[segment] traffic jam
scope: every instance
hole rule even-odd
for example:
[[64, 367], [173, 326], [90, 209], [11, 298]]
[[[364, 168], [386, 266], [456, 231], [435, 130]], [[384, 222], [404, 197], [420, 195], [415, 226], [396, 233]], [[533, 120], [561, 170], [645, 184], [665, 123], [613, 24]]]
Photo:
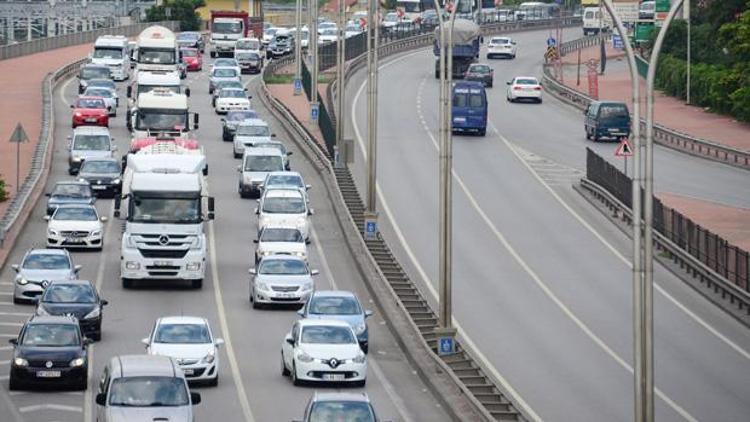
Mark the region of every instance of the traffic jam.
[[[367, 321], [372, 314], [352, 291], [315, 289], [318, 270], [309, 267], [308, 248], [315, 240], [310, 226], [314, 214], [309, 195], [310, 186], [291, 164], [288, 140], [281, 140], [253, 108], [242, 75], [260, 73], [266, 61], [293, 51], [292, 31], [266, 27], [266, 33], [275, 32], [271, 40], [251, 38], [247, 12], [214, 12], [209, 44], [199, 32], [174, 33], [163, 26], [149, 26], [134, 41], [122, 36], [105, 35], [96, 39], [90, 61], [77, 73], [78, 95], [72, 103], [66, 153], [68, 179], [58, 181], [46, 194], [46, 237], [12, 266], [14, 272], [12, 302], [36, 307], [34, 314], [9, 341], [13, 351], [8, 379], [9, 390], [85, 390], [89, 388], [89, 350], [94, 343], [107, 341], [106, 307], [111, 304], [99, 294], [95, 281], [79, 278], [82, 267], [75, 262], [73, 251], [90, 250], [100, 254], [105, 245], [121, 242], [119, 276], [124, 290], [157, 285], [164, 280], [184, 282], [187, 288], [202, 289], [208, 260], [208, 226], [218, 207], [209, 191], [205, 142], [221, 142], [237, 163], [237, 196], [258, 201], [251, 220], [256, 232], [248, 273], [247, 300], [252, 312], [274, 307], [298, 312], [298, 317], [283, 338], [267, 340], [279, 343], [280, 373], [294, 386], [305, 384], [364, 387], [367, 378], [369, 341]], [[193, 409], [202, 399], [191, 387], [219, 384], [220, 350], [225, 343], [203, 314], [187, 315], [162, 315], [149, 327], [144, 327], [144, 354], [110, 357], [102, 373], [93, 374], [99, 389], [94, 393], [97, 420], [142, 420], [154, 408], [162, 418], [168, 406], [168, 420], [193, 420]], [[221, 132], [197, 140], [194, 131], [200, 127], [200, 116], [190, 109], [190, 90], [183, 82], [188, 73], [207, 73], [207, 87], [194, 85], [193, 90], [207, 89], [216, 115], [207, 118], [221, 119]], [[347, 395], [346, 406], [338, 410], [346, 418], [375, 413], [366, 394]], [[119, 152], [109, 128], [115, 118], [124, 118], [131, 137], [128, 150]], [[121, 238], [105, 236], [107, 224], [115, 224], [96, 207], [103, 201], [112, 201], [114, 219], [123, 224]], [[329, 412], [326, 393], [314, 393], [309, 403]], [[335, 403], [340, 394], [329, 397]]]

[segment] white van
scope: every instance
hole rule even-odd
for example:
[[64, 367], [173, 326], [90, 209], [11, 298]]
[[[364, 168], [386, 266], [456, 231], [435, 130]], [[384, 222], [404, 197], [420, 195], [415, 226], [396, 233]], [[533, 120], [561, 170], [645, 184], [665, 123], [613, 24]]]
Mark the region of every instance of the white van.
[[128, 79], [131, 66], [130, 63], [130, 53], [128, 45], [128, 40], [125, 36], [105, 35], [97, 38], [94, 45], [94, 50], [91, 56], [92, 63], [107, 66], [111, 72], [112, 79], [119, 81]]
[[609, 29], [609, 20], [604, 15], [606, 12], [598, 7], [585, 7], [583, 13], [583, 32], [584, 36], [591, 34], [595, 35], [601, 32], [607, 32]]

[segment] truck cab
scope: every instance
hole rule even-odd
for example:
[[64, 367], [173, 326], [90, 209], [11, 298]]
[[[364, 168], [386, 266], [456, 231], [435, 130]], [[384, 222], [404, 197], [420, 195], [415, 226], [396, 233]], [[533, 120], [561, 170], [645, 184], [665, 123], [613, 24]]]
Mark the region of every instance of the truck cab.
[[123, 36], [105, 35], [97, 38], [94, 45], [94, 50], [91, 56], [92, 63], [106, 66], [110, 69], [112, 80], [121, 81], [128, 79], [130, 70], [130, 58], [127, 38]]
[[209, 51], [212, 58], [222, 54], [233, 54], [236, 43], [239, 39], [246, 37], [248, 33], [248, 13], [244, 11], [212, 11], [210, 21], [210, 47]]
[[136, 72], [133, 83], [127, 87], [126, 95], [128, 98], [128, 109], [134, 108], [139, 95], [145, 93], [158, 89], [167, 90], [177, 94], [181, 94], [190, 95], [190, 89], [182, 86], [179, 72], [175, 71], [143, 71]]
[[138, 37], [137, 42], [136, 53], [137, 61], [136, 70], [177, 71], [181, 62], [180, 60], [177, 41], [174, 33], [166, 27], [155, 25], [143, 30]]
[[198, 114], [194, 112], [192, 128], [189, 121], [190, 114], [186, 95], [177, 93], [160, 87], [149, 92], [139, 94], [133, 109], [128, 111], [128, 122], [135, 138], [143, 138], [153, 136], [166, 136], [176, 138], [188, 138], [191, 129], [198, 129]]
[[599, 7], [585, 7], [583, 11], [583, 32], [584, 36], [592, 34], [595, 35], [601, 32], [607, 32], [609, 28], [609, 17], [607, 13]]

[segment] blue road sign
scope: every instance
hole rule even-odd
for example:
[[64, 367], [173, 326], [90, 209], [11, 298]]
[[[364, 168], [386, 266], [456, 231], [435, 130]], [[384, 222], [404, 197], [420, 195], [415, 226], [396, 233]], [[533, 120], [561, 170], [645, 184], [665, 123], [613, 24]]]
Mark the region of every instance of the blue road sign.
[[556, 44], [556, 39], [553, 37], [549, 37], [546, 42], [547, 44], [547, 46], [555, 46]]
[[613, 34], [612, 36], [613, 48], [618, 49], [624, 49], [624, 43], [622, 37]]
[[366, 232], [371, 235], [373, 235], [375, 234], [377, 230], [377, 226], [375, 221], [368, 221], [367, 224], [366, 228]]
[[312, 121], [316, 121], [318, 120], [319, 112], [318, 104], [312, 104], [311, 107], [311, 119]]
[[294, 88], [295, 92], [300, 92], [302, 89], [302, 83], [301, 79], [295, 79], [294, 82]]
[[455, 341], [453, 337], [439, 337], [438, 340], [438, 354], [442, 355], [455, 354]]

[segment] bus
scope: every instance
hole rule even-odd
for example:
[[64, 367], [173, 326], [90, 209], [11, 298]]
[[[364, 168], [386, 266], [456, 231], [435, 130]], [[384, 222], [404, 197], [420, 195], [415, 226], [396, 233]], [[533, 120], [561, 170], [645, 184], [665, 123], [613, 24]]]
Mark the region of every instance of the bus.
[[547, 19], [560, 16], [560, 6], [555, 3], [546, 3], [536, 1], [538, 2], [525, 2], [520, 4], [516, 13], [516, 18], [520, 20], [523, 19], [530, 20]]

